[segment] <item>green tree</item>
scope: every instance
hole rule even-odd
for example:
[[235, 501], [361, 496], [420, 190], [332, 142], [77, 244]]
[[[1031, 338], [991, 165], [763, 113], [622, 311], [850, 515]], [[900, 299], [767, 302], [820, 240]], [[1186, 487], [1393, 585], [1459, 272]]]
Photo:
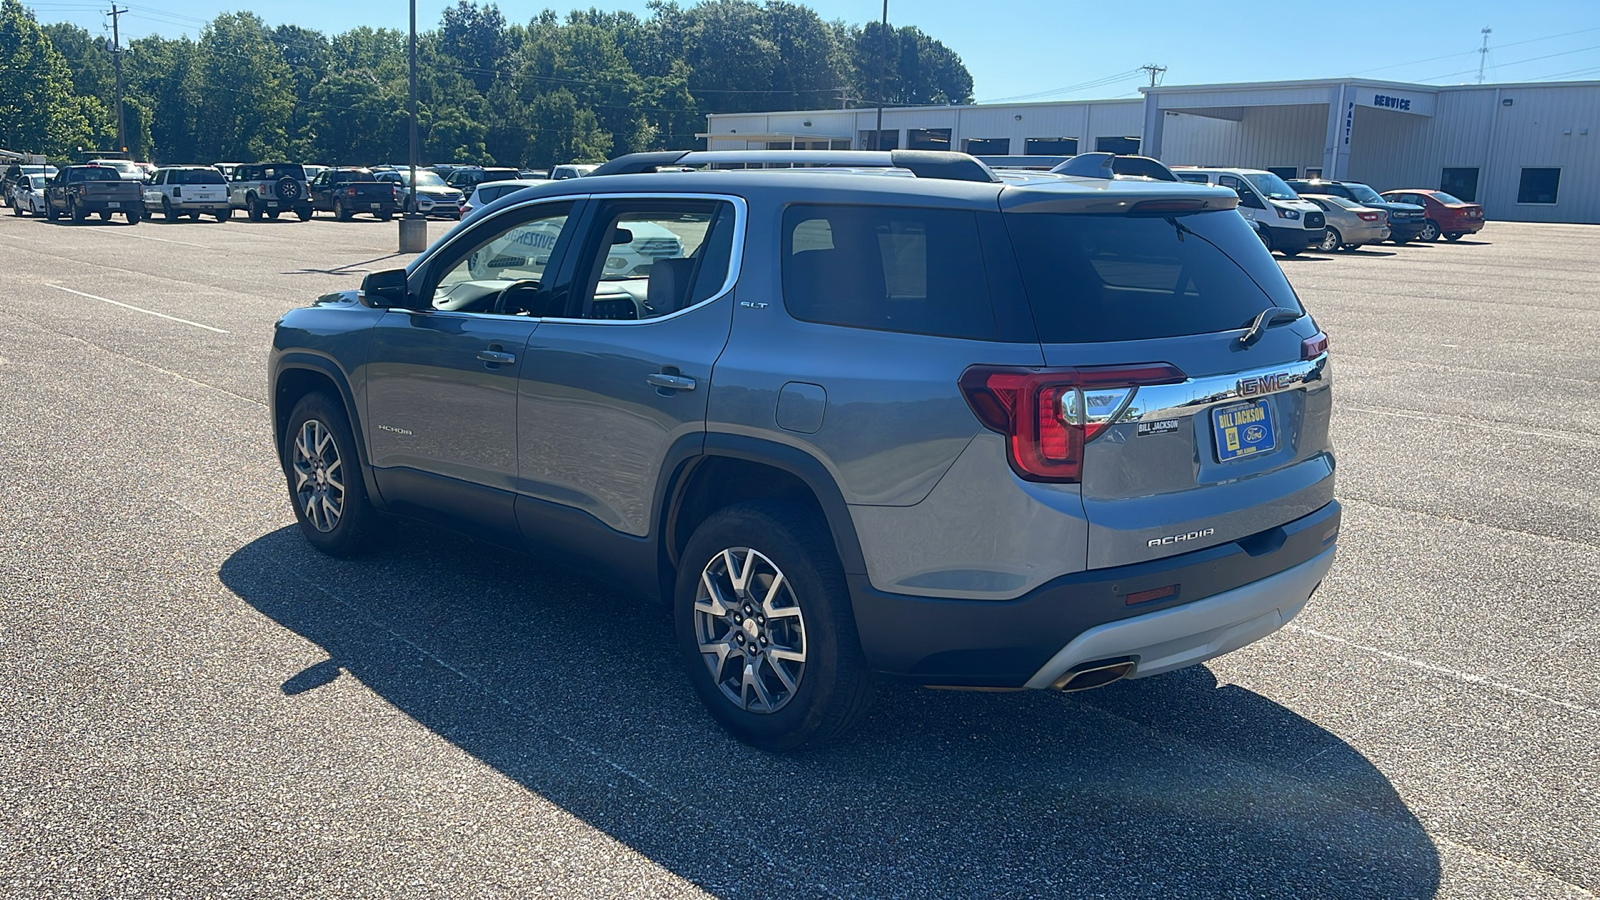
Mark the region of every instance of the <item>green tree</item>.
[[221, 14], [205, 28], [183, 87], [194, 110], [197, 155], [206, 160], [256, 160], [284, 156], [290, 150], [287, 129], [295, 104], [292, 75], [261, 19], [250, 13]]
[[10, 149], [40, 152], [59, 157], [91, 142], [91, 128], [80, 100], [73, 92], [70, 72], [64, 59], [54, 48], [30, 12], [24, 9], [18, 0], [0, 0], [0, 145]]
[[166, 164], [204, 162], [197, 154], [194, 117], [184, 87], [197, 47], [187, 36], [171, 40], [151, 35], [130, 42], [125, 60], [125, 93], [149, 108], [149, 131], [151, 147], [146, 158]]

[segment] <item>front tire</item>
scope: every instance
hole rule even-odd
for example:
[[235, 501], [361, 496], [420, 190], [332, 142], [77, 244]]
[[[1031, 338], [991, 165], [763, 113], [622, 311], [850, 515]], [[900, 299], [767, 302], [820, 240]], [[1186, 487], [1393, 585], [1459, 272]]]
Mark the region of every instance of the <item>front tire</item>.
[[1418, 236], [1418, 240], [1425, 242], [1433, 242], [1438, 240], [1440, 236], [1440, 229], [1437, 223], [1432, 220], [1427, 220]]
[[290, 415], [282, 449], [282, 463], [292, 504], [303, 536], [315, 549], [332, 556], [343, 557], [357, 554], [369, 548], [377, 514], [368, 501], [350, 423], [338, 399], [316, 391], [300, 399]]
[[861, 723], [869, 706], [873, 680], [860, 648], [844, 574], [826, 526], [804, 508], [783, 503], [759, 502], [731, 506], [714, 514], [698, 527], [685, 548], [676, 584], [674, 616], [680, 651], [691, 683], [713, 719], [741, 741], [772, 753], [838, 740]]
[[1340, 249], [1343, 245], [1342, 237], [1336, 229], [1330, 227], [1326, 228], [1324, 237], [1318, 246], [1319, 250], [1326, 253], [1334, 252]]

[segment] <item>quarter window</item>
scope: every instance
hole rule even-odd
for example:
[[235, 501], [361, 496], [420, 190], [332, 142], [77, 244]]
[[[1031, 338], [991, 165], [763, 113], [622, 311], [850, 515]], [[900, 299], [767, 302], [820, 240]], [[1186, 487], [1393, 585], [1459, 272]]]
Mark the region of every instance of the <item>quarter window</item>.
[[996, 328], [980, 247], [976, 214], [969, 211], [909, 208], [792, 206], [784, 214], [782, 273], [784, 302], [791, 315], [804, 321], [858, 328], [982, 340], [995, 340]]
[[1557, 168], [1522, 168], [1517, 202], [1523, 204], [1556, 204], [1561, 170]]

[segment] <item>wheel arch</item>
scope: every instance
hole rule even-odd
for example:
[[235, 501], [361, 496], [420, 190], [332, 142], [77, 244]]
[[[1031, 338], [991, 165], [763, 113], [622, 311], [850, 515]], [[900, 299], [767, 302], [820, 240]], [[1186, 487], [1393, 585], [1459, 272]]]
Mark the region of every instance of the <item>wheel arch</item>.
[[330, 359], [312, 354], [290, 353], [277, 360], [274, 368], [270, 404], [274, 446], [280, 461], [283, 457], [288, 419], [295, 405], [306, 395], [321, 390], [332, 394], [341, 403], [351, 427], [360, 470], [370, 499], [376, 505], [381, 505], [381, 497], [369, 463], [364, 430], [347, 377]]

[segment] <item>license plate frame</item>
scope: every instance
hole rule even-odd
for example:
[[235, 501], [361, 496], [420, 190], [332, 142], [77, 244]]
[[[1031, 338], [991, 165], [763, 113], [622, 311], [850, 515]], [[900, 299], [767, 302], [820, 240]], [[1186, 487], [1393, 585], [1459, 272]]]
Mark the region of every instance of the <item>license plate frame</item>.
[[1224, 463], [1258, 456], [1278, 448], [1277, 431], [1270, 398], [1261, 398], [1249, 402], [1232, 404], [1214, 409], [1211, 413], [1212, 427], [1218, 461]]
[[107, 201], [107, 207], [114, 209], [120, 209], [122, 205], [120, 201]]

